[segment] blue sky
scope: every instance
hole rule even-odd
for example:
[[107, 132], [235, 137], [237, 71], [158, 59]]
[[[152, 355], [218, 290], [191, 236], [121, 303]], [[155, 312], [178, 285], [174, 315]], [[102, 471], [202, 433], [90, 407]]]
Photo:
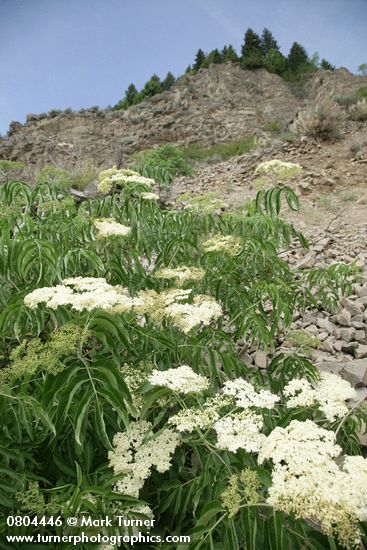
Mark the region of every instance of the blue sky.
[[337, 66], [344, 66], [355, 73], [359, 64], [367, 61], [367, 0], [240, 0], [0, 0], [0, 133], [5, 134], [12, 119], [24, 122], [27, 113], [46, 112], [53, 108], [63, 109], [70, 107], [76, 110], [95, 105], [105, 107], [118, 101], [131, 81], [139, 87], [155, 72], [163, 78], [169, 69], [176, 75], [181, 74], [192, 61], [199, 46], [206, 51], [231, 43], [239, 50], [246, 27], [251, 27], [259, 33], [266, 26], [273, 32], [285, 54], [294, 40], [304, 45], [310, 55], [316, 51]]

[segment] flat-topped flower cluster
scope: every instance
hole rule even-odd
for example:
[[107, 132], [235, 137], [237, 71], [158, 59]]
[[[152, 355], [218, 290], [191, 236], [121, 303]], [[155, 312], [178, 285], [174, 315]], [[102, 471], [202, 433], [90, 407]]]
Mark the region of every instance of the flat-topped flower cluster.
[[182, 303], [190, 298], [193, 289], [171, 289], [159, 293], [153, 290], [139, 291], [135, 297], [130, 296], [127, 289], [119, 285], [114, 286], [107, 283], [104, 278], [80, 277], [63, 279], [62, 284], [36, 289], [25, 296], [24, 302], [27, 307], [34, 309], [41, 303], [54, 310], [59, 306], [68, 306], [77, 311], [101, 309], [116, 314], [130, 311], [140, 315], [146, 315], [158, 324], [167, 319], [174, 326], [184, 333], [188, 333], [194, 328], [207, 326], [222, 316], [222, 309], [212, 296], [198, 295], [194, 296], [191, 303]]
[[203, 243], [203, 247], [204, 251], [208, 253], [215, 252], [222, 252], [230, 256], [234, 256], [240, 253], [241, 249], [241, 239], [232, 235], [216, 235]]
[[114, 450], [109, 452], [109, 464], [113, 468], [115, 475], [124, 474], [122, 478], [115, 484], [115, 491], [127, 495], [138, 498], [140, 490], [143, 486], [145, 481], [150, 475], [153, 465], [161, 474], [170, 468], [170, 460], [176, 448], [180, 443], [180, 439], [179, 435], [169, 428], [161, 430], [159, 433], [154, 433], [150, 422], [140, 420], [131, 423], [125, 432], [120, 432], [115, 435], [113, 442]]
[[177, 283], [181, 284], [187, 281], [199, 281], [203, 279], [205, 272], [202, 268], [195, 267], [181, 266], [183, 267], [171, 268], [163, 268], [156, 271], [154, 275], [156, 278], [161, 279], [173, 280]]
[[255, 173], [260, 174], [271, 174], [275, 176], [280, 180], [287, 180], [298, 175], [302, 174], [302, 167], [298, 164], [290, 162], [282, 161], [278, 159], [274, 159], [262, 162], [256, 167]]
[[153, 179], [142, 176], [137, 172], [132, 170], [126, 169], [119, 169], [115, 166], [111, 168], [103, 171], [99, 173], [98, 178], [98, 191], [101, 193], [106, 194], [110, 192], [113, 187], [122, 187], [130, 183], [141, 184], [149, 188], [156, 183]]
[[134, 306], [141, 305], [141, 301], [135, 298], [130, 297], [126, 288], [119, 286], [113, 286], [107, 283], [104, 278], [83, 277], [65, 278], [61, 284], [51, 287], [45, 287], [37, 289], [25, 296], [24, 301], [25, 305], [34, 310], [39, 304], [44, 303], [48, 308], [55, 309], [59, 306], [70, 306], [77, 311], [91, 311], [99, 308], [108, 311], [118, 306], [121, 311], [130, 311]]
[[98, 238], [107, 238], [113, 236], [120, 236], [124, 237], [129, 235], [131, 231], [131, 228], [119, 223], [113, 218], [102, 218], [96, 219], [93, 223], [98, 231]]
[[[267, 502], [276, 509], [288, 514], [293, 514], [297, 517], [311, 520], [319, 524], [327, 535], [336, 537], [343, 546], [360, 548], [360, 534], [357, 522], [367, 520], [367, 459], [360, 456], [341, 456], [341, 447], [335, 443], [335, 433], [321, 428], [309, 419], [303, 422], [293, 420], [286, 428], [276, 427], [263, 443], [258, 456], [258, 460], [260, 464], [267, 460], [271, 460], [273, 464], [272, 481]], [[341, 465], [336, 464], [335, 458], [342, 459]]]
[[325, 415], [329, 421], [333, 421], [344, 416], [349, 411], [345, 401], [356, 397], [357, 393], [347, 381], [332, 373], [321, 373], [320, 379], [312, 382], [305, 379], [293, 379], [284, 387], [284, 394], [287, 398], [286, 403], [287, 407], [291, 408], [304, 407], [309, 407], [316, 404]]

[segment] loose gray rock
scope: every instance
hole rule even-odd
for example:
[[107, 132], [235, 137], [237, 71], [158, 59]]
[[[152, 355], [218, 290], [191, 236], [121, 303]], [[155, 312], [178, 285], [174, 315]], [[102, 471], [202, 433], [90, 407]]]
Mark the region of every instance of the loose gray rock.
[[367, 386], [367, 359], [358, 359], [346, 364], [340, 372], [343, 378], [350, 382], [353, 387]]
[[351, 324], [351, 314], [348, 310], [344, 308], [336, 317], [336, 320], [338, 324], [349, 327]]
[[266, 369], [267, 367], [267, 354], [263, 351], [256, 351], [254, 355], [254, 359], [255, 365], [262, 369]]
[[367, 345], [358, 345], [358, 346], [354, 351], [354, 357], [357, 359], [367, 358]]

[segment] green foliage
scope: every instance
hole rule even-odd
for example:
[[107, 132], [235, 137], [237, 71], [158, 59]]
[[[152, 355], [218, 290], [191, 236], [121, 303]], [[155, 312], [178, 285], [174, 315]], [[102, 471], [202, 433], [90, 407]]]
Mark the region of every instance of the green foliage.
[[144, 97], [151, 97], [161, 92], [162, 92], [162, 85], [159, 77], [155, 74], [146, 82], [146, 83], [143, 88], [142, 92]]
[[268, 55], [270, 51], [275, 51], [279, 52], [279, 46], [276, 39], [274, 37], [270, 30], [266, 28], [264, 28], [262, 33], [261, 40], [261, 46], [264, 56]]
[[252, 69], [262, 67], [263, 65], [263, 58], [264, 56], [263, 45], [259, 35], [250, 28], [246, 32], [244, 38], [244, 42], [241, 49], [241, 62], [244, 67]]
[[289, 332], [286, 339], [286, 344], [292, 347], [298, 348], [298, 351], [306, 355], [311, 355], [313, 349], [319, 348], [322, 342], [317, 338], [312, 336], [311, 334], [304, 330], [295, 330]]
[[112, 109], [115, 110], [126, 109], [131, 106], [139, 103], [145, 99], [145, 98], [154, 96], [171, 87], [174, 81], [173, 75], [169, 72], [167, 75], [165, 80], [161, 82], [159, 77], [155, 74], [146, 82], [142, 90], [139, 92], [133, 83], [129, 85], [125, 93], [124, 98], [119, 101]]
[[363, 76], [367, 76], [367, 63], [363, 63], [358, 66], [358, 72]]
[[356, 93], [356, 96], [360, 99], [362, 99], [367, 98], [367, 86], [366, 86], [359, 88]]
[[182, 151], [186, 159], [190, 161], [202, 162], [209, 161], [212, 159], [226, 160], [232, 157], [241, 155], [246, 153], [257, 147], [257, 140], [253, 136], [249, 136], [238, 141], [228, 142], [223, 144], [219, 143], [208, 147], [195, 143], [189, 145], [182, 149]]
[[298, 43], [294, 42], [291, 47], [287, 60], [287, 64], [290, 71], [295, 73], [299, 71], [301, 67], [305, 67], [308, 64], [309, 60], [307, 53], [304, 47]]
[[137, 170], [141, 175], [148, 177], [153, 177], [155, 180], [164, 185], [169, 185], [177, 175], [188, 175], [192, 173], [192, 169], [181, 150], [171, 145], [166, 145], [156, 149], [148, 150], [140, 152], [134, 155], [136, 163], [133, 168]]
[[199, 69], [204, 67], [206, 63], [206, 56], [202, 49], [199, 49], [196, 54], [194, 63], [192, 67], [192, 68], [194, 71], [198, 71]]
[[7, 180], [11, 177], [14, 177], [14, 173], [23, 170], [24, 166], [24, 164], [23, 163], [7, 160], [1, 160], [0, 158], [0, 180], [3, 179]]
[[[183, 433], [168, 470], [152, 470], [137, 498], [115, 490], [115, 484], [126, 476], [109, 467], [109, 452], [113, 452], [116, 433], [126, 434], [137, 419], [152, 423], [155, 435], [167, 429], [169, 419], [183, 411], [202, 407], [208, 397], [219, 398], [221, 416], [238, 412], [238, 406], [221, 402], [223, 383], [241, 377], [259, 389], [268, 388], [279, 393], [280, 401], [273, 411], [259, 409], [266, 436], [277, 426], [287, 427], [293, 418], [311, 419], [330, 430], [330, 424], [318, 410], [287, 409], [281, 396], [285, 383], [298, 376], [316, 379], [316, 370], [305, 357], [276, 355], [264, 374], [245, 367], [234, 344], [241, 338], [261, 349], [274, 349], [276, 338], [290, 328], [294, 312], [313, 307], [334, 307], [340, 293], [349, 293], [354, 270], [334, 264], [326, 270], [294, 271], [278, 256], [281, 251], [296, 243], [308, 247], [304, 236], [279, 216], [283, 204], [296, 211], [299, 205], [294, 191], [287, 186], [263, 191], [244, 213], [209, 214], [200, 208], [181, 212], [162, 210], [156, 202], [142, 200], [139, 189], [127, 185], [102, 199], [91, 198], [78, 205], [62, 190], [64, 174], [45, 173], [34, 188], [13, 180], [0, 187], [1, 205], [16, 206], [2, 222], [0, 241], [0, 273], [2, 285], [0, 316], [0, 337], [2, 380], [0, 384], [0, 421], [2, 425], [0, 483], [0, 508], [3, 517], [16, 514], [78, 516], [145, 516], [140, 506], [150, 505], [156, 521], [156, 534], [190, 534], [192, 550], [218, 548], [262, 550], [308, 548], [337, 548], [336, 543], [308, 522], [276, 511], [266, 502], [272, 469], [270, 462], [259, 465], [254, 454], [241, 449], [236, 452], [218, 448], [213, 429], [194, 429], [192, 433]], [[183, 284], [197, 296], [206, 293], [221, 305], [223, 317], [184, 333], [165, 318], [157, 319], [131, 311], [119, 312], [102, 309], [78, 310], [65, 305], [26, 307], [24, 297], [35, 289], [57, 286], [68, 277], [100, 277], [127, 289], [132, 297], [143, 289], [162, 293], [172, 288], [171, 282], [154, 276], [161, 267], [174, 268], [185, 265], [203, 269], [203, 279]], [[153, 370], [164, 371], [179, 365], [188, 365], [197, 373], [208, 378], [211, 387], [203, 394], [180, 395], [165, 388], [152, 387], [147, 378]], [[345, 419], [336, 438], [347, 452], [359, 453], [357, 433], [366, 416], [358, 409]], [[108, 216], [131, 228], [131, 238], [97, 240], [93, 220]], [[239, 244], [235, 255], [205, 251], [203, 243], [214, 236], [231, 237]], [[65, 525], [37, 527], [42, 534], [76, 534]], [[1, 534], [34, 534], [34, 526], [11, 528], [0, 522]], [[180, 159], [167, 148], [157, 162]], [[55, 187], [53, 177], [62, 182]]]
[[172, 87], [176, 80], [173, 74], [169, 71], [166, 76], [164, 80], [162, 82], [162, 87], [164, 91], [168, 90]]
[[46, 166], [38, 172], [36, 177], [36, 181], [39, 186], [46, 185], [52, 185], [55, 189], [60, 190], [65, 190], [71, 188], [71, 182], [69, 172], [65, 169], [59, 168], [52, 166]]
[[229, 61], [234, 62], [238, 62], [239, 60], [238, 56], [233, 46], [231, 45], [227, 45], [229, 46], [224, 46], [221, 52], [222, 61], [225, 63]]
[[266, 54], [264, 58], [264, 66], [269, 72], [273, 72], [279, 75], [284, 75], [287, 69], [287, 60], [285, 56], [280, 52], [271, 48]]
[[325, 70], [329, 70], [333, 71], [337, 68], [335, 66], [330, 63], [330, 62], [323, 58], [320, 63], [320, 67]]
[[223, 58], [222, 58], [221, 54], [218, 49], [214, 49], [208, 54], [206, 62], [208, 66], [213, 63], [214, 64], [219, 64], [223, 62]]

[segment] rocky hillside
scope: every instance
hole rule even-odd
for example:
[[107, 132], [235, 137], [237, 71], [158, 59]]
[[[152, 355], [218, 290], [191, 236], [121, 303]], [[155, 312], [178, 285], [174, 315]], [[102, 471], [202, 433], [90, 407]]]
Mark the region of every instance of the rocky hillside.
[[278, 76], [263, 69], [251, 71], [241, 69], [237, 64], [214, 65], [193, 75], [184, 75], [170, 90], [123, 111], [87, 110], [83, 112], [63, 112], [50, 115], [29, 115], [26, 124], [12, 123], [8, 135], [0, 144], [0, 158], [22, 161], [33, 171], [48, 163], [67, 168], [80, 164], [99, 167], [123, 162], [132, 152], [168, 143], [182, 145], [194, 142], [209, 144], [239, 139], [249, 134], [262, 136], [271, 122], [281, 122], [284, 126], [290, 123], [300, 108], [320, 94], [328, 96], [347, 95], [367, 83], [367, 77], [356, 77], [344, 69], [339, 69], [335, 72], [321, 71], [311, 76], [302, 90], [292, 88]]

